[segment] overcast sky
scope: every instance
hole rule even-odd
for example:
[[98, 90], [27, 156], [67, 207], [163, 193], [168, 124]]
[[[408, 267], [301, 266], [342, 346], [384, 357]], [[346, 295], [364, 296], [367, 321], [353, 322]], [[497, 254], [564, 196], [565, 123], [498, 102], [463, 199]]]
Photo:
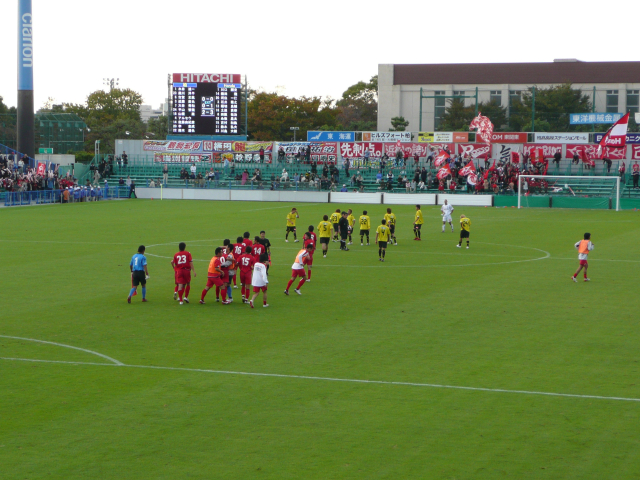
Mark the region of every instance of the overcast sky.
[[[33, 0], [35, 109], [39, 109], [50, 96], [57, 102], [83, 103], [88, 94], [103, 87], [103, 78], [120, 78], [120, 86], [140, 92], [145, 103], [157, 108], [167, 96], [167, 74], [175, 72], [202, 73], [239, 73], [248, 76], [250, 87], [296, 96], [306, 95], [339, 98], [346, 87], [377, 74], [378, 63], [552, 62], [554, 58], [576, 58], [586, 61], [638, 61], [640, 54], [633, 46], [637, 41], [637, 1], [625, 0], [597, 7], [568, 0], [540, 1], [530, 4], [493, 0], [431, 3], [422, 1], [362, 2], [329, 0], [314, 2], [280, 0], [232, 2], [196, 0], [178, 1], [113, 0], [106, 2], [71, 0]], [[1, 0], [0, 5], [0, 95], [9, 106], [17, 105], [17, 0]], [[615, 18], [614, 23], [603, 23], [597, 15]]]

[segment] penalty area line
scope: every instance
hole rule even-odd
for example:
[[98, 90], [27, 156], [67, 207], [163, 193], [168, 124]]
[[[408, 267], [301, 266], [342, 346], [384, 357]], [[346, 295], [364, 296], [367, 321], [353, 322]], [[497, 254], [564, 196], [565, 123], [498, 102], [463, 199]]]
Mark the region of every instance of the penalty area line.
[[258, 377], [265, 377], [333, 382], [351, 383], [416, 387], [484, 392], [543, 396], [600, 400], [635, 402], [640, 402], [640, 398], [634, 398], [594, 395], [568, 394], [564, 393], [517, 390], [449, 385], [424, 383], [357, 379], [281, 374], [202, 369], [144, 365], [136, 365], [105, 363], [78, 362], [1, 357], [0, 360], [72, 365], [101, 366], [144, 369], [205, 373]]

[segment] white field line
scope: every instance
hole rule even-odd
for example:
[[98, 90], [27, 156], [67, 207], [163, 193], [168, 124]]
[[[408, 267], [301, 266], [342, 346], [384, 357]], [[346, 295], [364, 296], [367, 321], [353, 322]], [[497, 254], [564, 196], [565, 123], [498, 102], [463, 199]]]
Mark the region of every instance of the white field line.
[[522, 390], [515, 390], [435, 384], [411, 382], [404, 382], [339, 378], [296, 375], [217, 370], [143, 365], [111, 364], [101, 363], [78, 362], [46, 360], [0, 357], [0, 360], [73, 365], [102, 366], [161, 370], [174, 371], [207, 373], [229, 375], [238, 375], [258, 377], [266, 377], [336, 382], [402, 386], [460, 390], [497, 393], [509, 393], [514, 394], [587, 399], [617, 401], [640, 402], [640, 398], [634, 398], [592, 395], [571, 394]]
[[116, 365], [124, 365], [120, 362], [112, 358], [97, 352], [73, 346], [58, 343], [54, 342], [28, 338], [18, 337], [12, 336], [0, 335], [0, 338], [5, 338], [33, 342], [53, 345], [66, 348], [80, 351], [101, 357], [111, 362]]

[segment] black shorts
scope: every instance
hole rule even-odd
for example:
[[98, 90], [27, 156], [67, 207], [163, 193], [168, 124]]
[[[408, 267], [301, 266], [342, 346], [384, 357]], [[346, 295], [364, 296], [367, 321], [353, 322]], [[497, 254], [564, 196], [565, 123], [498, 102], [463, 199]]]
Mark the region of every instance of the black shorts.
[[421, 230], [422, 224], [414, 224], [414, 229], [419, 230]]
[[342, 240], [346, 240], [348, 237], [348, 233], [346, 232], [340, 232], [340, 237]]
[[294, 232], [296, 231], [296, 227], [295, 226], [291, 227], [293, 226], [287, 226], [286, 228], [286, 232]]
[[385, 248], [386, 250], [388, 242], [386, 241], [379, 241], [378, 244], [379, 248]]
[[334, 222], [333, 227], [334, 234], [338, 234], [337, 233], [339, 229], [339, 224]]
[[469, 238], [469, 236], [470, 232], [465, 230], [461, 230], [460, 234], [460, 238]]
[[320, 244], [329, 244], [330, 240], [330, 238], [328, 237], [320, 237], [319, 240], [320, 240]]
[[395, 232], [395, 226], [394, 224], [390, 224], [389, 227], [391, 235], [393, 235]]
[[361, 228], [360, 233], [361, 236], [365, 235], [369, 236], [370, 232], [370, 230], [366, 229], [368, 230], [362, 230]]
[[133, 286], [137, 286], [141, 284], [144, 287], [146, 284], [146, 276], [144, 271], [141, 271], [137, 270], [132, 272], [132, 280]]

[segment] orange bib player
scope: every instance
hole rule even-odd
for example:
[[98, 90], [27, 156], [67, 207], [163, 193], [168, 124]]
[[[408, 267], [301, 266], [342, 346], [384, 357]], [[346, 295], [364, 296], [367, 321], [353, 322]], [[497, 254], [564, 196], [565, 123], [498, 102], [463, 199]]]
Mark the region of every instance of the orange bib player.
[[306, 232], [303, 237], [305, 250], [309, 244], [313, 248], [309, 251], [309, 259], [307, 263], [307, 281], [311, 282], [311, 273], [313, 261], [313, 254], [315, 253], [316, 247], [315, 239], [315, 235], [311, 229], [313, 229], [313, 226], [310, 226], [310, 231]]
[[254, 265], [256, 262], [254, 257], [252, 254], [252, 247], [245, 247], [245, 253], [238, 257], [237, 262], [239, 267], [241, 288], [243, 303], [249, 303], [250, 289], [252, 283], [252, 272]]
[[[215, 254], [211, 261], [208, 270], [208, 277], [206, 286], [202, 293], [200, 301], [201, 305], [205, 303], [204, 299], [209, 289], [215, 284], [218, 289], [224, 285], [222, 265], [225, 260], [223, 256], [224, 249], [221, 247], [216, 247]], [[226, 300], [226, 290], [222, 288], [222, 302], [224, 305], [231, 303]]]
[[575, 247], [579, 253], [579, 267], [572, 277], [573, 282], [577, 282], [577, 276], [584, 267], [584, 281], [586, 282], [590, 281], [587, 275], [588, 263], [587, 259], [588, 259], [589, 252], [593, 250], [594, 246], [590, 240], [591, 236], [590, 233], [585, 233], [583, 240], [576, 242]]
[[[184, 302], [189, 303], [188, 297], [190, 290], [191, 274], [192, 270], [195, 278], [196, 274], [193, 265], [193, 261], [190, 252], [186, 251], [186, 244], [182, 241], [179, 245], [179, 252], [175, 254], [171, 263], [175, 273], [175, 282], [178, 288], [177, 293], [181, 306], [183, 303], [183, 293], [184, 295]], [[174, 300], [176, 299], [176, 295], [174, 291]]]
[[295, 291], [299, 295], [301, 295], [300, 289], [306, 281], [306, 277], [305, 273], [304, 266], [308, 264], [310, 257], [310, 253], [313, 249], [313, 244], [308, 244], [305, 249], [299, 251], [297, 255], [294, 263], [292, 266], [292, 277], [284, 291], [285, 295], [289, 295], [289, 289], [296, 279], [296, 278], [300, 277], [301, 279]]

